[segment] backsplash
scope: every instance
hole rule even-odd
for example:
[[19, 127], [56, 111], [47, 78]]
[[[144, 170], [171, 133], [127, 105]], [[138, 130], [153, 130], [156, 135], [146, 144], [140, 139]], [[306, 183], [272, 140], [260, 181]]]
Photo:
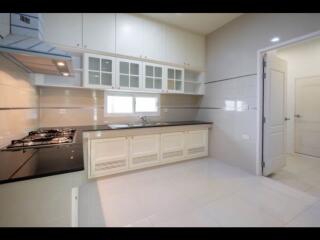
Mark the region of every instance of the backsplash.
[[3, 56], [0, 55], [0, 147], [4, 147], [10, 143], [12, 139], [17, 139], [23, 137], [30, 131], [38, 128], [38, 105], [39, 101], [37, 88], [32, 85], [29, 75], [24, 71]]
[[[118, 123], [132, 121], [137, 121], [138, 117], [104, 117], [104, 91], [83, 89], [64, 88], [44, 87], [40, 87], [40, 127], [71, 126], [114, 123]], [[194, 120], [197, 113], [199, 104], [201, 97], [188, 95], [161, 95], [160, 100], [161, 111], [159, 117], [148, 117], [152, 120], [170, 121], [181, 120]]]

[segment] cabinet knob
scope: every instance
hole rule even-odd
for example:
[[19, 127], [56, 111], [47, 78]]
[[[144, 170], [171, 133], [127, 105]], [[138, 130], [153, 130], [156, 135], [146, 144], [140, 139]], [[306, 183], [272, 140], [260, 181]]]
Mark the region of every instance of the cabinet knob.
[[79, 48], [80, 44], [79, 43], [76, 44]]

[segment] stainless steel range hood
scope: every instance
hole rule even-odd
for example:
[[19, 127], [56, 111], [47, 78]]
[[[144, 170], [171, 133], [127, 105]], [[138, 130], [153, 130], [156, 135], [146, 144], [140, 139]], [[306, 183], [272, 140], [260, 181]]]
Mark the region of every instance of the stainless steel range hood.
[[0, 52], [5, 56], [23, 67], [27, 71], [33, 73], [49, 74], [54, 75], [68, 76], [72, 75], [72, 57], [66, 52], [57, 48], [42, 40], [42, 35], [41, 14], [29, 13], [10, 13], [10, 34], [3, 39], [0, 40]]

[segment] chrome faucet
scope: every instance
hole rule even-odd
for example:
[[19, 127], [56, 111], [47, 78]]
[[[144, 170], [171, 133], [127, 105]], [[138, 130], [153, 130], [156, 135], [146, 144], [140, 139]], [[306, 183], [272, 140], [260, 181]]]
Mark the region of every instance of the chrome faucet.
[[139, 116], [139, 117], [141, 120], [143, 124], [144, 124], [148, 123], [147, 118], [146, 116]]

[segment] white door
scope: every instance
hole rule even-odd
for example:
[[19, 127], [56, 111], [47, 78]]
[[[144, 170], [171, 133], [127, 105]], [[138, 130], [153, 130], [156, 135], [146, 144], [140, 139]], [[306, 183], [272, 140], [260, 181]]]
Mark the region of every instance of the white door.
[[174, 161], [183, 160], [184, 158], [184, 132], [174, 132], [172, 133], [167, 133], [161, 134], [161, 160], [164, 161]]
[[116, 53], [122, 55], [136, 57], [140, 58], [143, 57], [142, 51], [143, 45], [144, 19], [130, 14], [118, 13], [116, 15]]
[[263, 162], [264, 160], [263, 175], [266, 176], [282, 168], [286, 164], [285, 157], [285, 105], [286, 101], [285, 94], [287, 70], [287, 65], [285, 61], [271, 54], [265, 55], [266, 65], [264, 70], [265, 74], [264, 85], [264, 113], [265, 121], [263, 131]]
[[67, 46], [76, 47], [82, 47], [82, 13], [44, 13], [41, 14], [43, 21], [43, 32], [44, 40], [50, 42]]
[[184, 69], [182, 68], [167, 67], [166, 71], [167, 75], [167, 84], [166, 82], [167, 91], [173, 93], [183, 93], [184, 91]]
[[208, 130], [197, 130], [195, 131], [187, 131], [185, 134], [185, 152], [186, 158], [193, 158], [207, 156], [208, 154]]
[[115, 87], [115, 58], [102, 55], [84, 53], [83, 58], [83, 86], [88, 87], [106, 89]]
[[88, 49], [106, 52], [111, 53], [115, 53], [115, 13], [83, 13], [83, 47]]
[[165, 67], [161, 65], [150, 63], [145, 62], [144, 64], [143, 62], [143, 87], [145, 91], [154, 92], [164, 92], [165, 86], [165, 80], [164, 82], [165, 76]]
[[99, 139], [94, 139], [90, 141], [90, 165], [89, 178], [97, 177], [115, 173], [128, 169], [128, 159], [129, 155], [128, 140], [126, 137], [117, 137], [119, 138]]
[[152, 135], [148, 135], [134, 136], [130, 138], [130, 153], [129, 168], [133, 169], [134, 168], [141, 168], [141, 167], [154, 165], [159, 162], [160, 158], [160, 135], [158, 134], [154, 134]]
[[117, 79], [116, 86], [119, 89], [125, 89], [138, 90], [142, 88], [142, 62], [138, 61], [131, 60], [125, 59], [117, 58], [117, 65], [116, 70], [117, 74], [116, 75]]
[[180, 65], [185, 65], [186, 61], [186, 52], [189, 51], [187, 44], [187, 37], [186, 32], [180, 29], [169, 26], [166, 26], [165, 31], [165, 56], [166, 62], [168, 62]]
[[320, 157], [320, 76], [316, 76], [318, 77], [300, 78], [296, 79], [296, 88], [295, 111], [295, 152], [299, 153], [313, 156]]

